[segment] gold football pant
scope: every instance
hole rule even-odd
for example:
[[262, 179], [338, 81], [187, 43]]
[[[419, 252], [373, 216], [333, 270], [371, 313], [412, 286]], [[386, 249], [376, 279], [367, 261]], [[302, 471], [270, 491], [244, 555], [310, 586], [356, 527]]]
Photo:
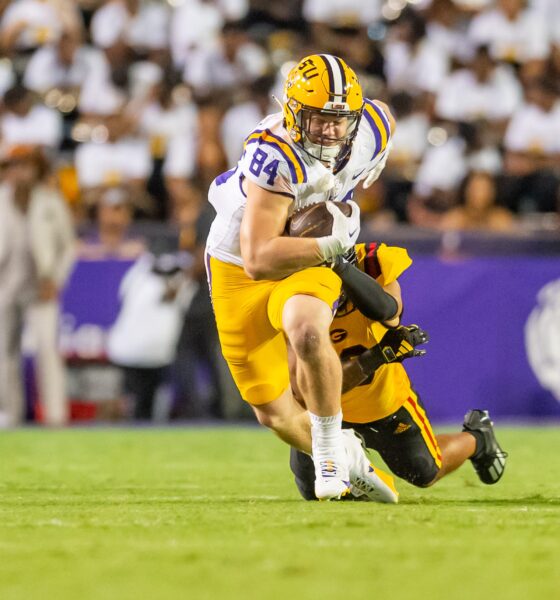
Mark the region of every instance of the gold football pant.
[[295, 273], [279, 281], [255, 281], [249, 278], [242, 267], [220, 261], [214, 257], [207, 256], [207, 266], [212, 300], [222, 351], [243, 399], [254, 405], [265, 404], [278, 398], [290, 385], [286, 342], [282, 329], [282, 313], [286, 301], [293, 296], [301, 294], [313, 296], [325, 302], [335, 311], [341, 288], [341, 280], [331, 269], [324, 267], [311, 267]]

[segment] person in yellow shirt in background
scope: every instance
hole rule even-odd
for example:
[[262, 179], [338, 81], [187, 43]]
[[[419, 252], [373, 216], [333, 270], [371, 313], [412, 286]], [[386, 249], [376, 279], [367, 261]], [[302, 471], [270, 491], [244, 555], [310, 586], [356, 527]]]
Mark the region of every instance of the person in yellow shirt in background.
[[[366, 447], [377, 451], [394, 474], [419, 487], [429, 487], [470, 459], [482, 483], [495, 484], [503, 474], [507, 455], [499, 446], [487, 411], [477, 409], [467, 412], [461, 433], [434, 435], [425, 407], [413, 388], [402, 361], [426, 353], [415, 348], [429, 340], [427, 334], [418, 326], [400, 326], [398, 319], [390, 322], [379, 322], [383, 317], [383, 303], [396, 302], [401, 298], [398, 278], [412, 263], [405, 249], [374, 243], [356, 245], [353, 256], [334, 265], [334, 269], [342, 278], [344, 291], [330, 330], [331, 341], [343, 364], [343, 380], [342, 399], [343, 427], [356, 433]], [[292, 448], [290, 464], [299, 492], [307, 500], [315, 500], [313, 463], [309, 456]], [[363, 496], [359, 490], [352, 490], [354, 498]], [[292, 370], [292, 383], [297, 378]]]

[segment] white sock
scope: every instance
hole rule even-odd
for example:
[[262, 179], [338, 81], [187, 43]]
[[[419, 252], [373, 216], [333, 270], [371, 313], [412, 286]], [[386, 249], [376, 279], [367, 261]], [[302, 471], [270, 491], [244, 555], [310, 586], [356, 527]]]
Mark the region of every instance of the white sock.
[[336, 415], [324, 417], [309, 412], [311, 427], [312, 442], [313, 452], [330, 449], [339, 446], [343, 443], [342, 431], [341, 427], [342, 421], [342, 411], [339, 411]]

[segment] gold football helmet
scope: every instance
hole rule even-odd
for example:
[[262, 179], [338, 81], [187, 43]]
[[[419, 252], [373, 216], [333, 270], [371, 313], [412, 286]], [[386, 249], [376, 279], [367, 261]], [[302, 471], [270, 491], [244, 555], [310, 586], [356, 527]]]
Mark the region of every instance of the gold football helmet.
[[361, 87], [353, 70], [341, 59], [335, 56], [326, 54], [305, 56], [289, 73], [284, 88], [283, 108], [284, 124], [292, 140], [308, 154], [318, 160], [332, 164], [340, 164], [348, 155], [357, 130], [364, 103]]

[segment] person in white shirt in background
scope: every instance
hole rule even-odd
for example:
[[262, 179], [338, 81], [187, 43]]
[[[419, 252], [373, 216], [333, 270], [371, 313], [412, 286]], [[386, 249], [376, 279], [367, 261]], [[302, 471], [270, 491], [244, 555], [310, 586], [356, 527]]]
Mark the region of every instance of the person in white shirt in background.
[[225, 112], [220, 128], [221, 140], [227, 158], [228, 168], [235, 166], [243, 150], [243, 142], [252, 129], [250, 124], [260, 121], [275, 108], [272, 104], [270, 91], [275, 79], [265, 75], [253, 82], [249, 87], [249, 95], [245, 100], [234, 105]]
[[0, 426], [15, 426], [23, 421], [25, 413], [21, 368], [21, 350], [23, 325], [26, 317], [36, 344], [37, 374], [39, 394], [43, 411], [43, 421], [49, 425], [64, 425], [68, 418], [64, 365], [57, 344], [60, 295], [73, 264], [75, 249], [74, 229], [69, 212], [57, 190], [48, 183], [48, 164], [39, 149], [26, 146], [16, 146], [6, 150], [3, 162], [3, 184], [0, 189], [0, 311]]
[[418, 170], [428, 146], [428, 134], [430, 126], [430, 121], [427, 114], [420, 108], [418, 100], [405, 92], [401, 92], [392, 95], [390, 103], [399, 124], [393, 136], [392, 149], [384, 173], [381, 185], [383, 190], [384, 202], [382, 210], [376, 212], [370, 220], [371, 226], [379, 227], [388, 226], [396, 221], [406, 221], [407, 215], [407, 203]]
[[174, 67], [179, 70], [183, 70], [193, 51], [203, 47], [211, 47], [217, 45], [221, 29], [225, 21], [226, 17], [216, 4], [199, 0], [191, 0], [180, 5], [175, 9], [171, 18], [170, 31], [170, 48]]
[[21, 144], [39, 146], [53, 150], [58, 149], [62, 139], [62, 120], [60, 113], [34, 100], [32, 92], [18, 84], [6, 92], [4, 98], [4, 112], [0, 118], [0, 136], [3, 143], [9, 146]]
[[152, 250], [143, 254], [126, 273], [121, 283], [119, 294], [121, 302], [120, 312], [109, 334], [107, 351], [109, 359], [123, 370], [124, 378], [124, 390], [133, 404], [133, 415], [136, 420], [149, 420], [153, 417], [154, 403], [159, 388], [168, 379], [169, 369], [175, 358], [178, 341], [184, 316], [198, 287], [196, 283], [184, 274], [192, 261], [191, 255], [177, 252], [177, 245], [170, 250], [156, 240], [152, 244]]
[[136, 111], [139, 134], [149, 140], [151, 152], [154, 163], [154, 169], [150, 180], [152, 195], [158, 199], [157, 214], [160, 218], [174, 217], [180, 202], [198, 206], [194, 198], [195, 193], [192, 188], [192, 179], [196, 171], [199, 130], [198, 123], [199, 113], [198, 108], [192, 99], [189, 89], [183, 84], [175, 85], [174, 81], [166, 77], [162, 70], [157, 67], [160, 71], [158, 81], [151, 86], [144, 100]]
[[482, 46], [477, 49], [473, 58], [467, 68], [456, 70], [445, 79], [438, 93], [435, 108], [436, 114], [439, 118], [459, 122], [472, 122], [478, 120], [486, 120], [496, 133], [497, 141], [501, 139], [509, 118], [522, 102], [523, 92], [513, 70], [509, 65], [499, 64], [492, 60], [487, 47]]
[[504, 140], [505, 152], [505, 166], [504, 197], [508, 198], [509, 207], [516, 212], [538, 211], [543, 212], [556, 212], [559, 207], [560, 157], [560, 90], [558, 82], [551, 78], [539, 78], [529, 82], [526, 87], [526, 101], [514, 114], [507, 128]]
[[437, 45], [426, 37], [426, 22], [422, 15], [409, 10], [405, 10], [390, 29], [385, 47], [385, 70], [389, 91], [405, 91], [413, 95], [425, 94], [429, 96], [436, 94], [441, 84], [448, 73], [450, 65], [450, 57]]
[[60, 36], [62, 29], [61, 15], [53, 3], [40, 0], [21, 0], [10, 3], [3, 15], [0, 24], [0, 31], [3, 47], [7, 52], [32, 50], [45, 44], [55, 42]]
[[527, 0], [497, 0], [495, 6], [490, 6], [472, 19], [468, 32], [469, 39], [475, 45], [488, 45], [492, 58], [516, 64], [522, 66], [520, 74], [523, 79], [543, 73], [547, 58], [550, 52], [550, 36], [546, 21], [538, 11], [533, 10]]
[[55, 88], [75, 93], [78, 97], [81, 88], [89, 82], [97, 86], [105, 84], [110, 80], [110, 66], [102, 51], [94, 47], [84, 44], [81, 38], [71, 31], [64, 31], [55, 43], [43, 46], [34, 53], [27, 64], [23, 80], [26, 87], [31, 90], [43, 95]]
[[239, 88], [240, 85], [246, 85], [267, 73], [270, 67], [269, 59], [265, 50], [250, 39], [243, 24], [239, 22], [226, 22], [222, 27], [218, 45], [211, 47], [202, 47], [192, 52], [187, 61], [183, 73], [183, 79], [193, 90], [196, 97], [206, 97], [213, 94], [228, 93]]

